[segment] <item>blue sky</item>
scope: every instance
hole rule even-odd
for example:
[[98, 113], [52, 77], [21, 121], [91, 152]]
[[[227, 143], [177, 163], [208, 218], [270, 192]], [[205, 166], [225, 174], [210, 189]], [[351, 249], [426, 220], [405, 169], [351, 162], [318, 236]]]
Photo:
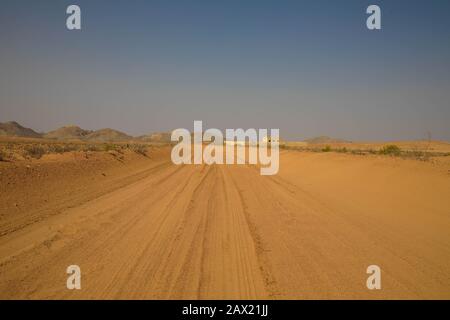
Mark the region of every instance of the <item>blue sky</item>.
[[[165, 131], [180, 127], [192, 129], [193, 120], [203, 120], [206, 127], [229, 128], [280, 128], [281, 136], [288, 139], [300, 139], [320, 135], [327, 135], [354, 140], [423, 139], [430, 131], [435, 139], [450, 140], [450, 27], [450, 2], [445, 0], [397, 1], [334, 0], [296, 1], [214, 1], [102, 1], [41, 1], [3, 0], [0, 11], [0, 121], [14, 120], [38, 130], [47, 131], [66, 124], [76, 124], [88, 129], [111, 127], [136, 135], [156, 131]], [[82, 9], [82, 31], [69, 31], [65, 29], [66, 6], [77, 3]], [[369, 4], [378, 4], [382, 10], [382, 31], [367, 31], [365, 10]]]

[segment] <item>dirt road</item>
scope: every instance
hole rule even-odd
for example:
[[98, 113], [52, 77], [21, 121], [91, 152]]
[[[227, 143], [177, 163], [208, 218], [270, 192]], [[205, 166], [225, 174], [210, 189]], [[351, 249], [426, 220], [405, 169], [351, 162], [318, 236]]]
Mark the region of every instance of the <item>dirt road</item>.
[[[350, 155], [290, 152], [281, 153], [280, 173], [275, 176], [261, 176], [257, 168], [247, 165], [195, 165], [174, 166], [167, 154], [146, 163], [135, 177], [110, 186], [108, 191], [90, 199], [81, 197], [66, 207], [58, 207], [58, 213], [34, 220], [15, 229], [7, 228], [0, 238], [0, 298], [58, 298], [71, 299], [88, 298], [157, 299], [161, 298], [212, 299], [267, 298], [271, 299], [348, 298], [374, 299], [387, 298], [450, 298], [450, 176], [445, 166], [385, 157], [361, 157]], [[382, 290], [369, 291], [366, 287], [367, 267], [373, 264], [380, 266], [382, 273]], [[67, 290], [66, 285], [66, 267], [77, 264], [81, 269], [81, 290]]]

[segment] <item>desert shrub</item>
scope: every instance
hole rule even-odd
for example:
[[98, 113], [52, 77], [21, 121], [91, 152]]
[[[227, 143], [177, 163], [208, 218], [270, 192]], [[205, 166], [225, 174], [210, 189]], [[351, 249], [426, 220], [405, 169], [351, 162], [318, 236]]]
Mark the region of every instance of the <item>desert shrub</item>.
[[66, 144], [62, 146], [63, 153], [64, 152], [79, 151], [80, 149], [81, 148], [77, 145], [73, 144]]
[[331, 151], [331, 147], [329, 145], [325, 146], [322, 150], [322, 152], [330, 152]]
[[65, 152], [64, 147], [60, 145], [49, 145], [48, 148], [48, 152], [51, 153], [61, 153]]
[[344, 148], [340, 148], [336, 150], [337, 152], [342, 153], [347, 153], [348, 151], [346, 147], [342, 147]]
[[60, 154], [62, 153], [81, 150], [81, 146], [76, 144], [49, 144], [47, 147], [47, 152], [50, 153], [56, 153]]
[[[403, 153], [403, 156], [408, 158], [412, 158], [417, 160], [426, 161], [430, 160], [430, 159], [433, 154], [428, 152], [418, 151], [407, 151]], [[441, 155], [440, 153], [439, 155]]]
[[387, 155], [397, 156], [401, 154], [401, 150], [398, 146], [394, 145], [389, 145], [382, 147], [379, 152], [380, 154]]
[[6, 153], [2, 150], [0, 150], [0, 161], [5, 161], [6, 157]]
[[147, 153], [148, 149], [146, 145], [140, 144], [134, 144], [129, 146], [130, 149], [135, 152], [142, 155], [147, 156]]
[[93, 144], [87, 144], [89, 145], [84, 145], [82, 148], [83, 151], [101, 151], [101, 149], [99, 145]]
[[26, 147], [25, 145], [23, 152], [23, 156], [27, 158], [33, 158], [38, 159], [42, 157], [46, 152], [44, 148], [42, 146], [38, 145], [27, 145]]
[[365, 152], [359, 149], [353, 149], [352, 151], [351, 149], [351, 154], [356, 155], [365, 155]]
[[105, 151], [117, 151], [121, 150], [121, 146], [116, 144], [110, 143], [106, 143], [102, 145], [102, 150]]

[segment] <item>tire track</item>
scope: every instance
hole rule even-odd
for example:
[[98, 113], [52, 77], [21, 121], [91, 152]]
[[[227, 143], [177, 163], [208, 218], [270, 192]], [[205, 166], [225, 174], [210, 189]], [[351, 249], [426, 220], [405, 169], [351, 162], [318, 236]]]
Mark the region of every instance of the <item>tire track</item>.
[[[231, 183], [232, 181], [233, 189], [237, 192], [239, 199], [239, 206], [242, 210], [243, 215], [245, 219], [246, 224], [248, 231], [251, 236], [253, 242], [258, 263], [261, 274], [264, 281], [265, 288], [269, 295], [269, 297], [273, 298], [277, 296], [279, 292], [275, 278], [273, 277], [269, 260], [267, 256], [268, 251], [265, 247], [258, 231], [255, 224], [252, 222], [250, 214], [248, 211], [248, 207], [246, 204], [242, 189], [240, 189], [236, 181], [233, 177], [229, 172], [230, 168], [226, 167], [224, 170], [230, 178]], [[223, 181], [225, 181], [225, 175], [222, 170], [223, 177]]]

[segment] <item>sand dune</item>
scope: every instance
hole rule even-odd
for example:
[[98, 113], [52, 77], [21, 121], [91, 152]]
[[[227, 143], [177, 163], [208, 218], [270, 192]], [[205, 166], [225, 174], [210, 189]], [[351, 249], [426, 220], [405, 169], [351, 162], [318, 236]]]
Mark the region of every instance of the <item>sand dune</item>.
[[[27, 185], [38, 185], [39, 175], [47, 175], [47, 181], [35, 195], [25, 188], [24, 193], [17, 193], [21, 183], [15, 180], [13, 164], [2, 164], [0, 178], [3, 188], [1, 193], [0, 254], [0, 298], [52, 298], [76, 299], [83, 298], [194, 299], [249, 298], [289, 299], [332, 298], [345, 299], [450, 298], [450, 176], [448, 160], [426, 162], [379, 156], [357, 156], [348, 154], [281, 151], [280, 173], [276, 176], [260, 176], [258, 168], [249, 165], [195, 166], [175, 166], [170, 161], [168, 147], [152, 150], [150, 159], [127, 154], [121, 162], [111, 158], [88, 159], [80, 165], [73, 155], [64, 155], [70, 183], [66, 185], [58, 182], [65, 173], [54, 170], [63, 160], [49, 157], [33, 163], [33, 173], [27, 175]], [[382, 268], [382, 290], [372, 292], [366, 288], [366, 268], [373, 263]], [[66, 290], [66, 267], [73, 264], [80, 265], [82, 272], [82, 290]], [[46, 202], [38, 202], [47, 191]]]

